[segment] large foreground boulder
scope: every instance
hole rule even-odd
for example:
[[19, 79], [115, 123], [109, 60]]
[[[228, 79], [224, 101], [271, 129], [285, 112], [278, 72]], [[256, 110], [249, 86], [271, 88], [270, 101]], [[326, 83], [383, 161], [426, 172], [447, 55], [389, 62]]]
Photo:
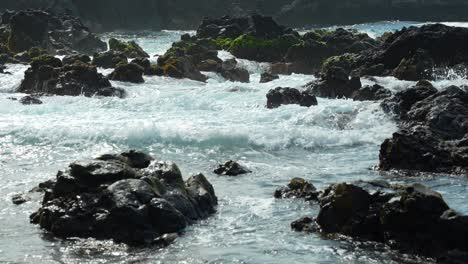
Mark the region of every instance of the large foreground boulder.
[[78, 95], [91, 96], [112, 96], [123, 97], [125, 93], [120, 89], [112, 87], [108, 79], [98, 72], [95, 66], [80, 61], [76, 61], [72, 64], [63, 65], [61, 60], [49, 55], [44, 55], [34, 59], [29, 69], [25, 72], [25, 76], [17, 92], [32, 94], [40, 94], [78, 96]]
[[300, 91], [294, 88], [285, 87], [287, 88], [280, 87], [271, 90], [266, 94], [267, 100], [267, 108], [271, 109], [280, 107], [281, 105], [296, 104], [301, 106], [308, 107], [313, 106], [318, 104], [315, 96], [307, 91]]
[[10, 31], [8, 41], [8, 46], [11, 51], [15, 53], [26, 51], [33, 47], [39, 47], [46, 50], [51, 53], [68, 54], [68, 53], [77, 52], [88, 54], [90, 55], [96, 52], [100, 52], [106, 50], [107, 46], [105, 42], [103, 42], [85, 26], [82, 23], [78, 18], [64, 14], [59, 15], [37, 10], [25, 10], [14, 13], [8, 20], [7, 26]]
[[454, 86], [438, 91], [427, 82], [420, 82], [414, 87], [398, 93], [392, 98], [385, 100], [382, 104], [384, 109], [394, 114], [399, 124], [400, 130], [382, 144], [380, 151], [380, 169], [385, 170], [395, 169], [400, 170], [412, 170], [430, 172], [467, 173], [468, 169], [468, 92], [464, 89]]
[[72, 162], [65, 171], [59, 171], [50, 188], [46, 190], [42, 204], [39, 210], [31, 215], [31, 222], [39, 225], [56, 236], [65, 238], [72, 237], [93, 237], [99, 239], [109, 239], [134, 245], [157, 243], [164, 239], [164, 235], [180, 232], [188, 225], [199, 219], [205, 218], [214, 213], [217, 200], [213, 187], [202, 174], [195, 175], [184, 181], [178, 167], [174, 163], [157, 161], [142, 152], [131, 151], [116, 155], [105, 155], [95, 159]]
[[[450, 209], [440, 194], [420, 184], [415, 184], [407, 186], [394, 186], [389, 184], [359, 182], [354, 184], [342, 183], [330, 185], [320, 196], [320, 211], [316, 219], [319, 231], [324, 234], [340, 234], [361, 239], [382, 242], [393, 248], [401, 250], [405, 252], [433, 257], [445, 256], [452, 251], [468, 252], [468, 247], [465, 240], [468, 233], [468, 216], [463, 216]], [[304, 221], [303, 227], [310, 231], [310, 223]]]

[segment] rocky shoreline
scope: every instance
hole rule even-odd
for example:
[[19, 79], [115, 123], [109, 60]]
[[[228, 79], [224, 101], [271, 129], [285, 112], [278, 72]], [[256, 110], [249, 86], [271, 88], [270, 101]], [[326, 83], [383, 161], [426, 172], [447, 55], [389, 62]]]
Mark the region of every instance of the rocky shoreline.
[[[0, 70], [3, 64], [21, 63], [30, 65], [17, 92], [29, 94], [19, 102], [29, 105], [42, 103], [37, 97], [46, 96], [126, 97], [123, 89], [113, 87], [111, 81], [143, 83], [146, 76], [161, 76], [205, 82], [214, 74], [232, 82], [247, 83], [252, 81], [249, 72], [239, 64], [238, 58], [269, 63], [269, 69], [262, 74], [261, 83], [271, 82], [293, 73], [314, 75], [313, 81], [301, 87], [278, 87], [267, 92], [265, 107], [270, 110], [291, 104], [312, 108], [320, 103], [316, 98], [338, 99], [343, 98], [361, 101], [378, 101], [383, 110], [395, 120], [399, 129], [381, 145], [378, 169], [404, 175], [408, 172], [427, 172], [466, 176], [468, 172], [468, 88], [452, 86], [437, 90], [430, 82], [439, 70], [447, 68], [467, 69], [468, 61], [468, 29], [437, 24], [406, 28], [374, 40], [366, 34], [343, 29], [311, 31], [303, 35], [294, 30], [278, 24], [270, 17], [261, 16], [206, 18], [200, 25], [195, 35], [186, 34], [155, 61], [137, 43], [111, 39], [108, 46], [75, 17], [34, 10], [3, 13], [0, 29]], [[130, 151], [72, 163], [66, 170], [58, 172], [56, 178], [38, 187], [45, 194], [40, 209], [31, 216], [31, 221], [58, 237], [93, 237], [99, 239], [112, 239], [133, 245], [147, 244], [168, 245], [189, 224], [215, 213], [217, 201], [214, 189], [203, 174], [197, 174], [184, 181], [176, 164], [159, 161], [142, 152]], [[275, 198], [301, 198], [321, 204], [317, 218], [307, 217], [293, 223], [292, 227], [297, 230], [325, 234], [340, 234], [359, 239], [380, 242], [402, 251], [437, 258], [459, 251], [466, 255], [468, 249], [465, 244], [467, 217], [451, 210], [440, 194], [421, 185], [397, 186], [384, 182], [337, 183], [320, 192], [304, 179], [296, 178], [287, 186], [275, 191]], [[363, 86], [361, 80], [370, 76], [391, 76], [401, 80], [419, 81], [414, 87], [395, 93], [380, 85]], [[231, 160], [213, 170], [216, 174], [229, 176], [248, 175], [251, 170]], [[217, 55], [222, 49], [231, 52], [236, 58], [222, 60]], [[98, 72], [98, 68], [114, 69], [107, 77]], [[24, 199], [15, 196], [15, 203], [20, 204]], [[59, 60], [55, 55], [67, 55]]]

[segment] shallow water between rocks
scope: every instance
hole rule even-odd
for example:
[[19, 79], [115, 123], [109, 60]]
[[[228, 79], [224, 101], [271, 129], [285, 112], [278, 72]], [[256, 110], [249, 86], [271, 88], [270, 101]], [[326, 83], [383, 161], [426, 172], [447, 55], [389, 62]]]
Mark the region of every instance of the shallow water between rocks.
[[[442, 193], [451, 207], [463, 213], [468, 213], [468, 184], [467, 179], [445, 175], [420, 175], [411, 179], [377, 172], [372, 168], [378, 164], [379, 145], [397, 129], [396, 124], [380, 108], [378, 103], [318, 98], [318, 106], [308, 108], [291, 105], [272, 110], [265, 108], [267, 90], [280, 86], [297, 88], [312, 80], [312, 76], [294, 74], [269, 83], [259, 84], [260, 74], [268, 65], [241, 60], [240, 64], [251, 72], [251, 83], [247, 84], [229, 82], [214, 74], [208, 74], [210, 78], [207, 83], [161, 77], [145, 77], [145, 84], [112, 83], [128, 91], [128, 98], [43, 97], [43, 105], [25, 106], [7, 98], [23, 96], [14, 92], [28, 66], [8, 65], [9, 75], [0, 75], [0, 262], [29, 263], [427, 263], [431, 261], [390, 251], [377, 244], [327, 240], [316, 234], [302, 234], [291, 231], [290, 222], [305, 215], [317, 216], [318, 206], [297, 200], [275, 200], [272, 195], [276, 188], [286, 184], [292, 177], [303, 177], [321, 189], [334, 182], [360, 180], [385, 179], [395, 182], [421, 182]], [[165, 249], [147, 248], [129, 248], [124, 245], [90, 239], [56, 240], [29, 222], [29, 215], [39, 207], [40, 197], [20, 206], [11, 204], [11, 195], [31, 189], [40, 182], [55, 176], [57, 170], [65, 168], [72, 161], [105, 153], [116, 153], [134, 148], [148, 152], [160, 160], [171, 160], [177, 163], [186, 177], [195, 172], [203, 172], [213, 184], [220, 201], [217, 214], [190, 227], [175, 243]], [[162, 54], [185, 32], [163, 31], [161, 32], [113, 33], [103, 35], [135, 40], [152, 55]], [[254, 172], [240, 177], [219, 177], [211, 172], [217, 164], [230, 159], [237, 159]], [[382, 22], [349, 27], [377, 36], [387, 31], [418, 23], [402, 22]], [[405, 89], [415, 83], [386, 78], [362, 79], [364, 84], [378, 83], [394, 91]], [[434, 83], [437, 88], [466, 84], [468, 80], [446, 75]], [[219, 57], [230, 58], [230, 53], [221, 52]], [[467, 23], [454, 23], [463, 27]]]

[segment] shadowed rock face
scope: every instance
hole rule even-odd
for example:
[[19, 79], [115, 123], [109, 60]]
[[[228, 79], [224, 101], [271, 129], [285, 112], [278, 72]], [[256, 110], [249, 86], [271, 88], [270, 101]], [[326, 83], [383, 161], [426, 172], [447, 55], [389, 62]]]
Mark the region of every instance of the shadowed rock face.
[[25, 72], [25, 76], [17, 92], [33, 94], [60, 95], [75, 96], [81, 95], [88, 96], [112, 96], [123, 97], [125, 93], [122, 89], [112, 87], [108, 79], [98, 72], [95, 66], [76, 60], [71, 64], [64, 64], [58, 59], [49, 55], [43, 55], [34, 59], [29, 69]]
[[143, 0], [136, 2], [124, 0], [1, 0], [0, 9], [49, 8], [59, 11], [66, 10], [79, 16], [95, 29], [105, 30], [126, 29], [194, 29], [205, 16], [240, 15], [256, 12], [272, 16], [281, 23], [290, 26], [301, 26], [315, 24], [349, 24], [363, 22], [395, 19], [417, 21], [431, 21], [466, 20], [466, 10], [468, 3], [462, 0], [444, 0], [408, 1], [376, 0], [372, 1], [362, 0], [351, 1], [333, 0], [324, 1], [318, 0], [242, 0], [236, 1], [202, 0], [198, 1], [186, 0]]
[[103, 51], [108, 47], [97, 36], [90, 32], [88, 28], [76, 17], [63, 14], [58, 15], [48, 12], [37, 10], [24, 10], [14, 13], [8, 13], [7, 19], [3, 14], [2, 23], [9, 29], [8, 46], [9, 50], [16, 53], [26, 51], [34, 47], [38, 47], [52, 53], [65, 54], [72, 53], [76, 51], [88, 54], [92, 54], [95, 52]]
[[[448, 206], [441, 194], [420, 184], [406, 185], [392, 185], [384, 181], [374, 181], [370, 182], [358, 181], [354, 183], [341, 183], [333, 184], [324, 190], [317, 193], [320, 209], [316, 218], [304, 217], [292, 223], [291, 227], [297, 231], [312, 232], [319, 232], [331, 238], [335, 238], [337, 233], [361, 240], [367, 240], [385, 243], [392, 248], [405, 252], [433, 257], [448, 257], [450, 252], [454, 250], [466, 255], [468, 248], [465, 242], [465, 238], [468, 233], [466, 226], [468, 222], [468, 217], [457, 213]], [[294, 188], [289, 185], [288, 190]], [[290, 184], [294, 182], [299, 180], [294, 179]], [[298, 183], [304, 184], [303, 180]]]
[[467, 173], [468, 169], [468, 94], [465, 89], [453, 86], [447, 88], [442, 91], [437, 91], [429, 82], [421, 81], [414, 87], [398, 93], [393, 97], [384, 101], [381, 105], [385, 110], [394, 114], [399, 124], [400, 130], [382, 144], [380, 152], [380, 169], [385, 170], [398, 169], [431, 172]]
[[99, 239], [109, 239], [130, 244], [159, 244], [165, 235], [182, 231], [187, 225], [199, 219], [204, 218], [215, 212], [217, 201], [213, 187], [202, 174], [195, 175], [184, 181], [178, 167], [174, 163], [162, 162], [157, 161], [147, 154], [135, 151], [131, 151], [116, 155], [112, 154], [102, 156], [95, 159], [72, 162], [66, 170], [58, 172], [55, 180], [51, 182], [45, 190], [44, 198], [40, 209], [31, 215], [31, 221], [59, 237], [93, 237]]

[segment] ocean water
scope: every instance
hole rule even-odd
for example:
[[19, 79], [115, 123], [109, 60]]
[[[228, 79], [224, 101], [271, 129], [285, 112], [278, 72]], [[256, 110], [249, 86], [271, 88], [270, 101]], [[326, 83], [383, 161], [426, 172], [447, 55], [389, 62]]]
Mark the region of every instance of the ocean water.
[[[145, 77], [145, 84], [112, 83], [128, 91], [128, 98], [44, 97], [42, 105], [24, 106], [7, 98], [24, 96], [14, 92], [28, 66], [8, 65], [9, 75], [0, 75], [0, 263], [300, 263], [427, 263], [431, 260], [396, 253], [378, 244], [354, 242], [346, 239], [339, 241], [327, 240], [316, 234], [304, 234], [291, 231], [290, 222], [306, 215], [316, 216], [319, 206], [298, 200], [275, 200], [272, 195], [275, 189], [286, 184], [294, 177], [303, 177], [321, 189], [335, 182], [361, 180], [384, 179], [394, 182], [422, 182], [441, 192], [452, 208], [468, 214], [466, 179], [445, 175], [422, 175], [412, 178], [403, 178], [375, 171], [380, 144], [397, 130], [396, 124], [379, 108], [379, 103], [342, 100], [318, 99], [318, 106], [308, 108], [291, 105], [272, 110], [265, 108], [267, 91], [276, 87], [300, 87], [315, 78], [310, 76], [294, 74], [266, 84], [259, 84], [260, 75], [269, 65], [240, 60], [240, 64], [251, 72], [251, 84], [230, 82], [212, 73], [207, 83], [161, 77]], [[12, 205], [11, 198], [14, 194], [29, 190], [41, 182], [54, 177], [56, 172], [75, 160], [112, 152], [120, 152], [131, 149], [139, 149], [150, 153], [158, 159], [176, 161], [185, 177], [197, 172], [203, 172], [214, 186], [219, 200], [218, 212], [209, 218], [189, 227], [175, 243], [164, 249], [148, 248], [132, 248], [109, 241], [98, 241], [91, 239], [55, 239], [39, 228], [29, 223], [29, 215], [39, 207], [41, 198], [37, 196], [31, 201], [19, 206]], [[106, 34], [104, 38], [114, 36], [125, 39], [134, 39], [153, 56], [162, 54], [185, 32], [164, 31], [160, 32], [122, 33]], [[251, 169], [253, 173], [236, 178], [219, 177], [212, 173], [217, 164], [230, 159], [236, 159]], [[350, 26], [377, 36], [386, 31], [417, 23], [405, 22], [383, 22]], [[386, 77], [362, 80], [364, 84], [378, 83], [396, 92], [415, 84]], [[461, 85], [467, 81], [451, 74], [434, 83], [439, 90], [451, 84]], [[230, 58], [230, 53], [221, 52], [219, 57]]]

